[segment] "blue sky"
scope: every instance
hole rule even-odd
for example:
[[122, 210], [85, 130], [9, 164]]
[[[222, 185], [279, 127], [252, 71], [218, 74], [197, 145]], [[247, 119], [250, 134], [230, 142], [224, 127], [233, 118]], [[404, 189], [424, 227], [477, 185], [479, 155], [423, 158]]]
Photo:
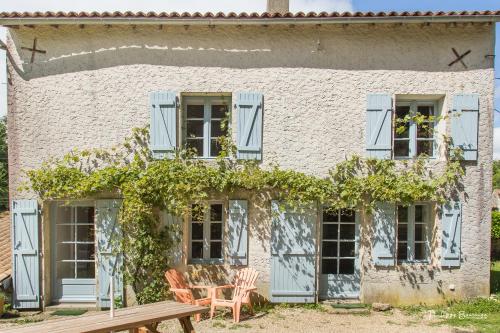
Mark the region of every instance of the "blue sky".
[[[0, 11], [43, 11], [47, 10], [54, 11], [82, 11], [112, 11], [116, 10], [147, 11], [215, 11], [234, 11], [261, 12], [265, 10], [266, 0], [139, 0], [39, 0], [17, 0], [13, 1], [1, 0], [0, 5]], [[434, 11], [469, 10], [500, 10], [500, 1], [495, 0], [370, 0], [290, 0], [290, 11], [413, 11], [417, 10], [424, 11], [430, 10]], [[495, 152], [496, 158], [500, 159], [500, 113], [495, 112]], [[496, 48], [495, 54], [499, 55], [495, 58], [496, 77], [500, 78], [500, 33], [497, 33]], [[496, 80], [495, 108], [500, 110], [500, 80]], [[5, 84], [3, 79], [0, 75], [0, 95]], [[497, 24], [497, 32], [500, 28], [500, 24]], [[0, 102], [0, 113], [2, 113], [2, 107]], [[2, 35], [0, 31], [0, 39]]]

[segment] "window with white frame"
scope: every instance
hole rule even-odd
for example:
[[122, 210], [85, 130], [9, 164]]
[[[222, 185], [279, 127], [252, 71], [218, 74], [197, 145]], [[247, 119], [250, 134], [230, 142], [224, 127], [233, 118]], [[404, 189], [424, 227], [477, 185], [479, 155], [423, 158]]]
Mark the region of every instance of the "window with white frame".
[[228, 118], [230, 112], [231, 98], [228, 96], [187, 96], [183, 98], [185, 125], [185, 143], [187, 148], [194, 149], [198, 157], [208, 158], [217, 157], [221, 150], [221, 146], [219, 142], [219, 138], [227, 135], [228, 131], [228, 123], [224, 124], [224, 119]]
[[223, 258], [222, 250], [223, 246], [224, 207], [222, 203], [210, 203], [207, 209], [201, 206], [193, 205], [190, 224], [190, 261], [195, 263], [198, 262], [222, 262]]
[[431, 212], [432, 207], [427, 204], [417, 204], [406, 207], [404, 206], [397, 206], [397, 257], [398, 261], [428, 261], [430, 256], [429, 237], [428, 233], [430, 228]]
[[[394, 134], [394, 158], [410, 158], [424, 154], [433, 157], [436, 153], [435, 125], [436, 113], [436, 103], [431, 101], [410, 101], [406, 102], [396, 102]], [[421, 121], [416, 121], [418, 119]]]

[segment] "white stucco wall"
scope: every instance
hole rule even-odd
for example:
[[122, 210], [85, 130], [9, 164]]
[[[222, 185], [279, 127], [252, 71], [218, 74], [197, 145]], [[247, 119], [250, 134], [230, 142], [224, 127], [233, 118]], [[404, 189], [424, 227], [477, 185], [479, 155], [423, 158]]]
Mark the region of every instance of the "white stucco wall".
[[[367, 302], [375, 299], [396, 302], [437, 301], [446, 297], [488, 294], [492, 141], [493, 61], [484, 55], [493, 54], [494, 26], [482, 25], [369, 25], [290, 27], [162, 27], [154, 26], [70, 27], [41, 27], [12, 30], [10, 45], [25, 73], [23, 79], [10, 67], [13, 83], [9, 87], [9, 162], [12, 199], [33, 195], [15, 191], [22, 179], [22, 170], [37, 167], [48, 156], [64, 154], [73, 148], [105, 147], [122, 141], [133, 127], [146, 125], [149, 120], [148, 93], [157, 90], [173, 90], [179, 92], [219, 92], [260, 91], [264, 96], [263, 167], [272, 163], [317, 175], [326, 175], [329, 168], [353, 153], [362, 154], [364, 150], [366, 94], [374, 93], [441, 95], [445, 114], [450, 109], [453, 95], [460, 93], [479, 93], [480, 100], [479, 160], [466, 164], [462, 242], [464, 262], [459, 270], [442, 272], [435, 258], [431, 265], [375, 271], [369, 262], [369, 243], [364, 242], [362, 296]], [[269, 280], [269, 220], [257, 219], [251, 216], [250, 265], [262, 272], [260, 282], [264, 289]], [[33, 65], [29, 64], [31, 54], [20, 46], [32, 45], [34, 37], [46, 54], [37, 54]], [[467, 70], [460, 64], [447, 66], [454, 58], [452, 46], [460, 53], [472, 50], [465, 60]], [[457, 285], [454, 292], [447, 290], [450, 283]], [[440, 128], [449, 131], [444, 122]], [[439, 255], [439, 245], [433, 255]]]

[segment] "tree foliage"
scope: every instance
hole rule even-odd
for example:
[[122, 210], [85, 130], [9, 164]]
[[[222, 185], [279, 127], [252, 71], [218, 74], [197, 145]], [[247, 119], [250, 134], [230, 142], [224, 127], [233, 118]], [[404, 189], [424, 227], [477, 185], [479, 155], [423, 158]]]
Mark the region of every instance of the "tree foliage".
[[27, 171], [28, 180], [24, 189], [35, 191], [43, 200], [87, 198], [103, 193], [111, 193], [124, 199], [119, 218], [124, 236], [120, 245], [125, 257], [125, 281], [132, 286], [140, 303], [154, 302], [164, 298], [166, 290], [162, 274], [169, 265], [169, 251], [177, 242], [170, 227], [160, 227], [159, 211], [164, 211], [176, 216], [188, 215], [193, 204], [205, 205], [205, 201], [216, 192], [229, 195], [235, 191], [246, 190], [255, 193], [265, 193], [292, 206], [298, 207], [307, 203], [320, 202], [333, 208], [364, 208], [369, 210], [375, 201], [384, 201], [407, 205], [415, 201], [427, 200], [442, 202], [453, 193], [463, 174], [460, 160], [449, 160], [439, 173], [434, 172], [426, 156], [405, 163], [388, 160], [367, 159], [354, 155], [334, 166], [326, 177], [318, 177], [295, 171], [283, 169], [276, 165], [263, 169], [257, 162], [237, 160], [230, 136], [219, 139], [223, 149], [216, 161], [209, 162], [193, 158], [193, 152], [188, 149], [179, 149], [173, 159], [153, 160], [148, 147], [148, 131], [144, 129], [135, 129], [132, 136], [121, 145], [107, 150], [95, 150], [73, 151], [62, 158], [48, 160], [38, 169]]
[[7, 134], [6, 117], [0, 118], [0, 211], [8, 209], [8, 201], [9, 197], [8, 184], [8, 162], [7, 158], [8, 154], [7, 143]]

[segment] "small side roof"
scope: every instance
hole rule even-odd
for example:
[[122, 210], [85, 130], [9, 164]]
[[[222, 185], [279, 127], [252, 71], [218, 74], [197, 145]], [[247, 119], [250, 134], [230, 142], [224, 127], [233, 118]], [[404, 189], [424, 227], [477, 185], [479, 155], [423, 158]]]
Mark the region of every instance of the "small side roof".
[[259, 24], [336, 24], [359, 23], [382, 23], [386, 22], [407, 23], [452, 22], [500, 22], [500, 10], [487, 10], [485, 11], [454, 11], [446, 12], [442, 11], [388, 12], [312, 12], [306, 13], [302, 12], [281, 14], [265, 12], [261, 13], [237, 13], [209, 12], [203, 13], [197, 12], [191, 13], [161, 12], [94, 12], [0, 12], [0, 25], [7, 26], [11, 25], [56, 24], [184, 24], [221, 24], [236, 25]]

